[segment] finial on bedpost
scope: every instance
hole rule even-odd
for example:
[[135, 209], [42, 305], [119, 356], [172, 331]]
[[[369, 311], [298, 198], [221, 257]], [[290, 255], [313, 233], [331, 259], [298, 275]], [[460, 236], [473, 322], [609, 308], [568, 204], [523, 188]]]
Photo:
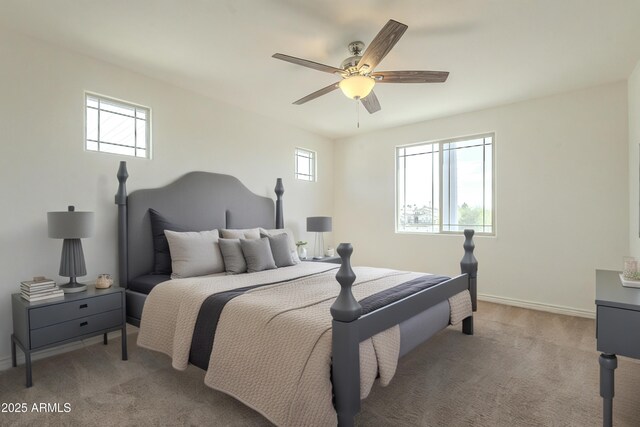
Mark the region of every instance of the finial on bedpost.
[[470, 229], [464, 229], [465, 241], [463, 246], [465, 253], [460, 263], [462, 273], [468, 274], [469, 280], [469, 291], [471, 295], [472, 305], [473, 312], [477, 310], [477, 278], [478, 262], [473, 254], [475, 247], [473, 240], [474, 230]]
[[341, 287], [341, 291], [330, 309], [333, 319], [344, 322], [350, 322], [355, 320], [360, 317], [361, 311], [361, 307], [354, 297], [352, 291], [352, 285], [356, 279], [356, 275], [351, 267], [350, 261], [350, 257], [353, 251], [353, 246], [349, 243], [342, 243], [338, 246], [337, 251], [341, 258], [342, 265], [336, 275], [336, 279], [339, 283]]
[[118, 206], [118, 252], [119, 274], [119, 287], [128, 287], [128, 256], [127, 243], [128, 239], [127, 218], [127, 199], [126, 182], [129, 176], [127, 171], [126, 162], [121, 160], [117, 174], [117, 178], [119, 182], [118, 190], [115, 196], [115, 202]]
[[282, 200], [282, 196], [284, 192], [284, 187], [282, 182], [282, 178], [277, 178], [276, 186], [274, 190], [277, 198], [276, 203], [276, 223], [275, 225], [276, 229], [283, 229], [284, 227], [283, 209]]
[[119, 170], [118, 168], [117, 177], [119, 184], [117, 193], [115, 196], [115, 204], [121, 205], [126, 204], [127, 195], [126, 188], [126, 182], [128, 178], [128, 174], [126, 165], [126, 161], [120, 161]]

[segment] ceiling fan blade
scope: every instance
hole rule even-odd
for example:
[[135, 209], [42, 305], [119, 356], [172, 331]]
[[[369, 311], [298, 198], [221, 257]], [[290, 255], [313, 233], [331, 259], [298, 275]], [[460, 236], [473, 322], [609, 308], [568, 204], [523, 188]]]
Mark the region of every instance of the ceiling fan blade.
[[306, 67], [325, 72], [330, 73], [334, 73], [342, 75], [346, 72], [341, 69], [311, 61], [287, 55], [279, 53], [275, 53], [272, 57], [278, 59], [288, 62]]
[[387, 23], [368, 46], [358, 64], [358, 71], [365, 66], [369, 67], [366, 71], [370, 72], [375, 68], [394, 46], [407, 29], [407, 25], [398, 22], [394, 20], [389, 20]]
[[371, 91], [368, 95], [363, 98], [359, 99], [362, 103], [369, 113], [370, 114], [372, 114], [376, 112], [376, 111], [380, 111], [380, 101], [378, 101], [378, 97], [376, 96], [375, 92]]
[[326, 94], [331, 92], [339, 87], [339, 83], [334, 83], [330, 85], [317, 91], [310, 94], [294, 102], [293, 103], [293, 104], [298, 105], [300, 105], [319, 97]]
[[381, 108], [380, 104], [377, 97], [373, 91], [371, 91], [365, 98], [361, 98], [360, 100], [369, 113], [372, 114], [380, 110]]
[[447, 80], [449, 72], [443, 71], [383, 71], [370, 74], [376, 81], [376, 83], [441, 83]]

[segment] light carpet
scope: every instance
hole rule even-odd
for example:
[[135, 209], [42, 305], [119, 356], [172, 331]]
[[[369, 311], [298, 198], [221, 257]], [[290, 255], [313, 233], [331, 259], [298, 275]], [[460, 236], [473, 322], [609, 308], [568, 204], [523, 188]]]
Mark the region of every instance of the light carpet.
[[[601, 426], [601, 400], [599, 396], [599, 369], [593, 320], [480, 302], [476, 315], [474, 336], [463, 335], [458, 327], [446, 329], [402, 359], [395, 377], [388, 387], [375, 386], [364, 403], [356, 424], [363, 426]], [[27, 403], [30, 411], [33, 403], [70, 403], [70, 413], [0, 413], [0, 425], [103, 426], [185, 425], [210, 426], [269, 426], [269, 422], [260, 415], [227, 395], [208, 388], [203, 383], [204, 371], [191, 366], [184, 372], [174, 371], [167, 356], [135, 347], [135, 334], [129, 337], [129, 361], [120, 361], [119, 338], [111, 340], [108, 346], [97, 344], [68, 353], [36, 361], [33, 366], [34, 386], [26, 390], [23, 366], [0, 372], [0, 403]], [[620, 357], [616, 377], [616, 396], [614, 400], [614, 426], [640, 426], [640, 362]]]

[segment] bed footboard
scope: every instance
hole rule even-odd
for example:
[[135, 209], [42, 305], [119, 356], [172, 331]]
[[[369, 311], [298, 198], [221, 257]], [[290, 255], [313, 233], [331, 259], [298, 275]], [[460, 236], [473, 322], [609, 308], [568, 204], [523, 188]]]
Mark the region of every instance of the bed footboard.
[[[465, 230], [464, 255], [460, 263], [462, 274], [367, 314], [362, 315], [362, 308], [351, 292], [356, 276], [349, 261], [354, 248], [348, 243], [341, 243], [337, 249], [342, 261], [341, 267], [336, 275], [336, 279], [341, 287], [340, 293], [331, 307], [332, 323], [332, 378], [334, 393], [334, 403], [340, 427], [350, 427], [354, 425], [354, 419], [360, 409], [360, 366], [359, 343], [364, 340], [393, 326], [437, 304], [466, 289], [470, 292], [473, 312], [477, 310], [477, 296], [476, 285], [478, 263], [474, 256], [473, 230]], [[473, 315], [463, 320], [463, 333], [473, 335]]]

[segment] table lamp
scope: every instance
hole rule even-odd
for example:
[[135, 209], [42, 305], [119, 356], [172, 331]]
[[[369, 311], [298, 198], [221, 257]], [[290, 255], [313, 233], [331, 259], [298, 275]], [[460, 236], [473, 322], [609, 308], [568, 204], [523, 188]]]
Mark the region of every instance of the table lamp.
[[63, 242], [59, 274], [61, 276], [70, 278], [69, 282], [58, 287], [65, 293], [71, 293], [86, 291], [86, 285], [77, 282], [75, 277], [87, 275], [82, 245], [80, 239], [89, 237], [93, 234], [94, 224], [94, 212], [76, 212], [74, 206], [69, 206], [67, 211], [47, 213], [48, 227], [48, 234], [50, 238], [60, 239], [64, 239]]
[[317, 216], [319, 217], [307, 217], [307, 232], [316, 232], [314, 247], [314, 255], [313, 259], [322, 259], [324, 256], [324, 246], [323, 233], [332, 231], [332, 217]]

